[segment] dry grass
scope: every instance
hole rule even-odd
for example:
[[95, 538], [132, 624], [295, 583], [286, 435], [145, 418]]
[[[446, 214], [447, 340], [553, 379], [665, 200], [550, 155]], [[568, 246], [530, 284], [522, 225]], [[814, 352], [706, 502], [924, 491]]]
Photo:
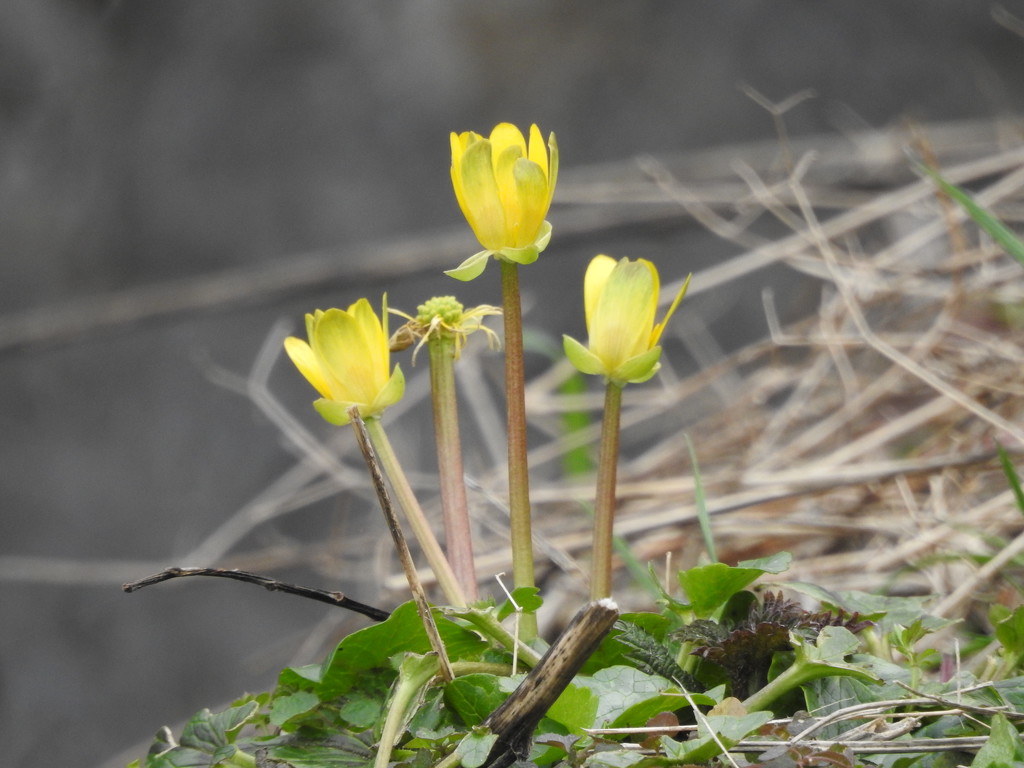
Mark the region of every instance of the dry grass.
[[[788, 549], [795, 557], [787, 577], [833, 588], [935, 595], [935, 613], [961, 618], [994, 601], [1020, 602], [1024, 524], [996, 458], [997, 440], [1018, 456], [1024, 449], [1024, 267], [989, 244], [963, 215], [907, 169], [906, 146], [931, 152], [949, 180], [972, 189], [977, 200], [1012, 224], [1024, 214], [1024, 152], [1016, 123], [930, 126], [927, 142], [903, 130], [789, 144], [726, 149], [658, 161], [646, 158], [568, 173], [559, 194], [570, 231], [586, 231], [586, 222], [645, 221], [689, 216], [737, 245], [740, 255], [694, 275], [689, 297], [728, 290], [735, 281], [757, 279], [757, 270], [780, 262], [821, 284], [818, 313], [785, 328], [778, 320], [770, 292], [763, 294], [769, 338], [725, 355], [694, 316], [683, 311], [674, 321], [660, 380], [626, 389], [617, 533], [628, 541], [636, 558], [662, 572], [694, 565], [703, 556], [685, 433], [695, 442], [720, 559], [729, 562]], [[297, 563], [311, 563], [344, 587], [348, 565], [339, 565], [337, 541], [313, 544], [281, 540], [274, 547], [239, 553], [236, 546], [255, 529], [343, 490], [361, 492], [369, 482], [338, 454], [353, 450], [347, 431], [327, 446], [282, 407], [267, 385], [285, 330], [273, 328], [250, 374], [241, 378], [210, 367], [211, 376], [251, 398], [280, 429], [299, 455], [294, 466], [228, 519], [181, 562], [268, 571]], [[528, 384], [527, 403], [537, 434], [549, 435], [531, 451], [537, 544], [551, 564], [542, 580], [551, 614], [574, 611], [583, 595], [590, 530], [582, 505], [594, 494], [590, 480], [542, 480], [568, 449], [596, 441], [598, 424], [569, 436], [557, 432], [557, 414], [584, 409], [598, 418], [601, 395], [560, 395], [558, 386], [571, 372], [564, 362]], [[471, 480], [478, 526], [478, 571], [484, 580], [510, 568], [503, 514], [503, 408], [485, 379], [496, 359], [472, 344], [460, 366], [467, 395], [463, 426], [485, 434], [479, 454], [492, 456], [494, 471]], [[0, 569], [22, 578], [126, 580], [167, 564], [55, 561], [8, 557]], [[405, 599], [406, 588], [384, 546], [378, 559], [381, 604]], [[401, 430], [402, 413], [426, 406], [425, 375], [412, 378], [406, 398], [388, 412], [392, 430]], [[615, 594], [626, 606], [641, 607], [649, 602], [623, 569]], [[672, 347], [687, 346], [702, 368], [683, 376], [672, 369]], [[766, 238], [755, 225], [769, 217], [789, 228], [790, 235]], [[419, 481], [428, 511], [437, 483], [426, 474]]]
[[[1019, 310], [1024, 304], [1024, 267], [989, 244], [930, 184], [912, 177], [900, 187], [866, 196], [844, 190], [845, 180], [827, 155], [816, 167], [814, 155], [794, 153], [795, 167], [785, 174], [734, 164], [743, 187], [712, 178], [685, 189], [667, 164], [641, 161], [644, 178], [576, 185], [569, 194], [579, 200], [673, 200], [723, 235], [751, 248], [745, 255], [694, 276], [695, 292], [723, 289], [769, 261], [781, 261], [821, 282], [819, 313], [790, 327], [780, 327], [769, 292], [763, 298], [771, 338], [727, 356], [721, 355], [692, 376], [662, 376], [661, 385], [627, 389], [623, 440], [643, 447], [622, 463], [617, 529], [641, 562], [663, 563], [671, 555], [671, 569], [693, 565], [701, 554], [693, 481], [683, 431], [694, 438], [720, 558], [728, 562], [789, 549], [796, 559], [787, 577], [831, 588], [935, 595], [934, 612], [955, 619], [993, 601], [1020, 602], [1016, 585], [1024, 574], [1024, 515], [1016, 506], [995, 454], [997, 441], [1018, 454], [1024, 449], [1024, 341]], [[547, 592], [574, 606], [584, 591], [575, 558], [585, 562], [591, 536], [579, 503], [593, 497], [589, 482], [534, 484], [535, 517], [546, 545], [569, 570], [546, 584]], [[1019, 214], [1024, 175], [1024, 150], [994, 148], [951, 166], [943, 156], [964, 148], [961, 141], [948, 151], [932, 146], [947, 177], [974, 190], [976, 199], [1010, 221]], [[528, 408], [542, 427], [547, 414], [600, 407], [597, 396], [559, 396], [558, 385], [569, 370], [558, 367], [530, 385]], [[746, 227], [766, 212], [792, 229], [792, 236], [760, 242]], [[557, 437], [534, 450], [531, 465], [540, 467], [572, 446], [573, 440]], [[897, 146], [914, 138], [897, 133], [883, 146], [894, 177], [908, 166]], [[500, 538], [480, 558], [481, 573], [498, 572], [508, 566]], [[677, 325], [684, 342], [701, 329]], [[594, 441], [597, 427], [578, 436]]]

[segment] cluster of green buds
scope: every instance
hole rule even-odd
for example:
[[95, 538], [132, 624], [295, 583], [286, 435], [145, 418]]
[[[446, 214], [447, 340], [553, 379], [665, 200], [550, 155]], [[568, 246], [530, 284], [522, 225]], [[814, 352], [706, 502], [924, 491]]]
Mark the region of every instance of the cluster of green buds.
[[484, 304], [468, 310], [454, 296], [441, 296], [432, 298], [417, 307], [417, 313], [415, 317], [393, 309], [393, 313], [404, 317], [407, 321], [390, 338], [390, 348], [392, 352], [403, 351], [415, 344], [414, 357], [421, 347], [434, 338], [450, 338], [454, 341], [455, 359], [459, 357], [469, 335], [478, 330], [484, 332], [490, 347], [496, 348], [499, 342], [497, 334], [482, 323], [484, 317], [502, 314], [500, 308]]

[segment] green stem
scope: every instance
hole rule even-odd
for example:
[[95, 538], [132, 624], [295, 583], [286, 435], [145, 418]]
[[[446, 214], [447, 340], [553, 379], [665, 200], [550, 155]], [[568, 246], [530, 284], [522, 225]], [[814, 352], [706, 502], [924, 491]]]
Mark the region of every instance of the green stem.
[[379, 418], [366, 419], [365, 425], [384, 471], [432, 570], [448, 602], [456, 606], [465, 607], [466, 600], [452, 569], [433, 533], [391, 446]]
[[[505, 375], [507, 406], [508, 472], [513, 583], [515, 587], [533, 587], [535, 583], [529, 492], [525, 403], [525, 387], [522, 330], [522, 316], [517, 263], [500, 260], [505, 340]], [[536, 614], [528, 613], [521, 618], [520, 632], [523, 640], [528, 642], [537, 636]]]
[[786, 669], [766, 685], [742, 702], [748, 712], [760, 711], [767, 709], [768, 705], [789, 691], [805, 683], [822, 676], [821, 670], [815, 669], [813, 665], [797, 662]]
[[622, 386], [607, 382], [599, 451], [591, 574], [591, 600], [597, 600], [611, 595], [612, 569], [613, 529], [616, 502], [616, 483], [619, 442]]
[[438, 673], [438, 664], [436, 656], [421, 656], [414, 654], [407, 654], [400, 665], [398, 680], [388, 705], [388, 711], [381, 732], [378, 749], [372, 768], [387, 768], [391, 755], [404, 727], [408, 722], [410, 709], [420, 702], [425, 688]]
[[235, 746], [236, 751], [232, 756], [222, 763], [226, 765], [235, 766], [238, 768], [255, 768], [256, 764], [256, 758]]
[[430, 356], [431, 386], [442, 505], [447, 553], [455, 576], [463, 587], [468, 600], [475, 601], [479, 598], [464, 477], [454, 374], [456, 339], [449, 334], [432, 334], [427, 344]]
[[451, 615], [465, 620], [484, 636], [511, 652], [515, 652], [520, 662], [526, 666], [532, 668], [540, 661], [541, 654], [525, 643], [522, 637], [522, 620], [525, 616], [520, 619], [520, 630], [518, 639], [502, 625], [493, 612], [475, 609], [447, 612]]

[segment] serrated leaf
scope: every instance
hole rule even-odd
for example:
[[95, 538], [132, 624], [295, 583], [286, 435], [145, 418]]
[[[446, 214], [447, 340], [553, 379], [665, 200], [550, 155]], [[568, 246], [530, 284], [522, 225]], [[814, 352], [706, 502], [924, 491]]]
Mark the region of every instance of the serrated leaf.
[[[600, 669], [616, 665], [628, 664], [627, 654], [630, 650], [628, 646], [619, 640], [622, 630], [617, 623], [616, 627], [604, 638], [598, 648], [587, 661], [582, 670], [582, 674], [590, 675]], [[664, 615], [646, 612], [621, 614], [620, 621], [626, 624], [635, 625], [658, 641], [663, 642], [672, 622]]]
[[687, 679], [691, 676], [679, 666], [675, 659], [675, 652], [640, 627], [634, 624], [620, 620], [615, 627], [620, 630], [616, 639], [629, 649], [624, 655], [624, 659], [629, 661], [643, 672], [682, 682], [692, 689], [697, 689], [695, 682]]
[[953, 621], [928, 615], [927, 607], [933, 598], [921, 596], [891, 596], [868, 593], [854, 590], [829, 593], [829, 598], [817, 593], [806, 584], [786, 584], [798, 591], [808, 594], [820, 600], [825, 608], [859, 614], [861, 619], [877, 622], [879, 631], [888, 632], [897, 625], [908, 626], [919, 620], [923, 628], [933, 632], [948, 625]]

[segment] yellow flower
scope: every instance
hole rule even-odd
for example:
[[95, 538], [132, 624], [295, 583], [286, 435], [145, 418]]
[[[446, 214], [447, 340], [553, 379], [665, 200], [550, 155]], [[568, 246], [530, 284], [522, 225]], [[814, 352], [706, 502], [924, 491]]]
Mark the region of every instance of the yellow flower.
[[485, 250], [474, 255], [446, 274], [464, 281], [472, 280], [483, 272], [490, 255], [520, 264], [532, 264], [550, 241], [551, 227], [545, 219], [551, 203], [558, 172], [558, 151], [555, 135], [550, 133], [546, 147], [538, 126], [531, 125], [528, 144], [518, 127], [508, 123], [501, 123], [493, 129], [488, 140], [473, 132], [452, 133], [450, 138], [452, 155], [451, 175], [456, 198], [465, 217]]
[[617, 262], [609, 256], [599, 255], [591, 261], [585, 276], [584, 299], [589, 345], [585, 346], [569, 336], [564, 336], [564, 349], [572, 364], [583, 373], [605, 376], [607, 380], [619, 386], [647, 380], [658, 370], [661, 348], [658, 343], [668, 321], [684, 296], [689, 283], [688, 277], [661, 322], [655, 325], [660, 284], [658, 272], [652, 263], [644, 259], [634, 261], [624, 258]]
[[342, 425], [349, 423], [348, 408], [358, 405], [360, 417], [369, 418], [377, 416], [404, 395], [404, 377], [398, 365], [390, 372], [386, 295], [383, 301], [383, 324], [365, 298], [351, 305], [348, 310], [332, 309], [325, 311], [318, 310], [305, 316], [308, 342], [295, 337], [288, 337], [284, 343], [287, 354], [299, 370], [322, 397], [314, 402], [314, 406], [324, 419], [333, 424]]

